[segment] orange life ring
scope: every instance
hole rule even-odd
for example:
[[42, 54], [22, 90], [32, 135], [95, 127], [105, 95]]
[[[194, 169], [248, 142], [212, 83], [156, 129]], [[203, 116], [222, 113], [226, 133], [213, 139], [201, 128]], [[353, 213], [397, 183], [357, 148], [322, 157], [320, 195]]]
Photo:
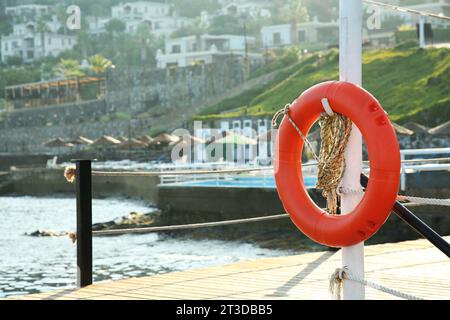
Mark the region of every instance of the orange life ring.
[[310, 197], [303, 183], [301, 155], [304, 142], [293, 126], [289, 121], [282, 121], [278, 133], [275, 145], [275, 155], [274, 162], [276, 186], [282, 203], [295, 225], [307, 236], [318, 243], [332, 247], [341, 247], [353, 245], [369, 238], [376, 232], [387, 219], [396, 199], [399, 185], [400, 173], [400, 153], [395, 131], [386, 113], [378, 102], [370, 93], [358, 86], [347, 82], [329, 81], [314, 86], [305, 91], [293, 102], [288, 111], [291, 118], [305, 136], [324, 109], [322, 99], [326, 97], [333, 111], [348, 116], [360, 130], [366, 142], [370, 163], [370, 179], [364, 195], [360, 203], [350, 213], [343, 215], [330, 215], [316, 205]]

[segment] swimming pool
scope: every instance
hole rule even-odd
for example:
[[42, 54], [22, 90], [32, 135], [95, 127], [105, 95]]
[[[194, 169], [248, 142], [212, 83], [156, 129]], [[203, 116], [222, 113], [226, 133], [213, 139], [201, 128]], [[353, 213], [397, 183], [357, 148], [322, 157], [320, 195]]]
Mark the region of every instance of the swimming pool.
[[[210, 180], [192, 181], [188, 181], [164, 184], [163, 187], [222, 187], [241, 188], [266, 188], [275, 189], [276, 187], [275, 180], [273, 176], [238, 176], [228, 176], [219, 178], [214, 178]], [[308, 188], [313, 188], [316, 186], [317, 178], [313, 176], [304, 177], [305, 186]]]

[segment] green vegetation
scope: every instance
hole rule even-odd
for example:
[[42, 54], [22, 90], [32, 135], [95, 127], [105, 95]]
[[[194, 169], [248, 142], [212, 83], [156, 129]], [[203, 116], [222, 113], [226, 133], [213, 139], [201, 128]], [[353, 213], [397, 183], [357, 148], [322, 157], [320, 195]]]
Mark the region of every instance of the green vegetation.
[[[421, 50], [409, 43], [390, 50], [380, 50], [365, 52], [363, 56], [363, 86], [373, 94], [380, 102], [393, 120], [401, 123], [412, 120], [429, 126], [433, 126], [450, 119], [450, 99], [448, 95], [450, 84], [450, 49], [445, 48]], [[236, 97], [222, 101], [196, 117], [203, 120], [240, 115], [270, 116], [287, 103], [291, 102], [302, 92], [314, 84], [324, 81], [338, 79], [338, 52], [334, 49], [324, 54], [318, 53], [311, 55], [294, 66], [281, 72], [282, 79], [278, 78], [262, 88], [247, 91]]]
[[5, 86], [9, 86], [14, 85], [38, 81], [40, 80], [41, 72], [39, 67], [34, 66], [26, 67], [20, 67], [8, 69], [4, 69], [0, 68], [0, 98], [4, 98], [4, 90]]
[[166, 126], [160, 125], [156, 125], [147, 130], [147, 134], [152, 137], [156, 136], [162, 133], [167, 132], [167, 130]]
[[129, 114], [125, 112], [117, 112], [114, 114], [114, 118], [117, 120], [123, 121], [127, 121], [132, 119], [132, 116]]
[[81, 77], [84, 76], [80, 63], [76, 60], [70, 59], [61, 59], [59, 63], [56, 68], [55, 72], [56, 74], [65, 78], [77, 77]]
[[117, 112], [113, 114], [108, 114], [100, 116], [99, 119], [100, 122], [121, 121], [128, 121], [132, 119], [132, 116], [129, 114], [125, 112]]
[[[394, 33], [396, 43], [401, 43], [406, 41], [413, 40], [417, 39], [417, 34], [415, 28], [400, 28], [403, 30], [399, 30]], [[450, 32], [448, 29], [438, 28], [433, 28], [433, 41], [438, 42], [436, 43], [443, 42], [450, 42]]]
[[182, 16], [190, 17], [193, 18], [199, 16], [203, 10], [210, 12], [213, 12], [221, 7], [218, 0], [188, 0], [190, 1], [182, 0], [173, 0], [171, 1], [174, 5], [174, 10]]
[[100, 54], [96, 54], [96, 55], [90, 57], [88, 60], [91, 66], [92, 71], [97, 74], [100, 74], [105, 73], [108, 68], [112, 67], [112, 62], [101, 55]]

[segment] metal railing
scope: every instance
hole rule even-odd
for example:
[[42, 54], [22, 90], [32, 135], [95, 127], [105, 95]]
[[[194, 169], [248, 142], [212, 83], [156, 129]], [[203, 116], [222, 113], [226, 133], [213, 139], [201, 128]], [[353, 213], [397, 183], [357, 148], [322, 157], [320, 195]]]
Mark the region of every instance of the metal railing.
[[[441, 155], [450, 154], [450, 148], [429, 148], [425, 149], [404, 149], [400, 151], [400, 154], [402, 163], [401, 168], [401, 173], [400, 188], [403, 192], [406, 188], [407, 173], [427, 171], [450, 170], [450, 164], [425, 164], [427, 165], [419, 164], [413, 164], [407, 163], [411, 160], [406, 160], [406, 156], [429, 155]], [[421, 159], [410, 159], [415, 161], [420, 162]], [[422, 162], [426, 162], [426, 159]]]
[[[92, 226], [92, 160], [73, 160], [76, 164], [76, 184], [77, 224], [76, 228], [77, 250], [77, 287], [84, 287], [93, 283], [93, 270], [92, 239], [93, 235]], [[429, 241], [441, 251], [450, 258], [450, 244], [446, 242], [443, 238], [411, 212], [402, 204], [397, 200], [392, 210], [417, 232]], [[361, 179], [362, 186], [366, 188], [368, 181], [368, 177], [362, 174]], [[168, 227], [182, 227], [180, 226], [165, 226]], [[240, 221], [233, 221], [229, 223], [236, 223]], [[181, 175], [183, 176], [190, 177], [189, 175]], [[220, 176], [220, 174], [215, 174], [215, 176]], [[249, 219], [256, 221], [258, 219]], [[222, 221], [224, 224], [228, 221]], [[204, 225], [209, 225], [209, 222]], [[171, 177], [174, 175], [167, 175]]]

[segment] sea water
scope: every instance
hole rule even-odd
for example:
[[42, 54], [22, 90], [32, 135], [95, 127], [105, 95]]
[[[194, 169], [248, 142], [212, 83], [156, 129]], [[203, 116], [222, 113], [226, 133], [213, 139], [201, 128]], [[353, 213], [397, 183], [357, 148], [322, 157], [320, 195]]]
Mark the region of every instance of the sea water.
[[[68, 237], [32, 237], [24, 234], [41, 229], [56, 231], [75, 231], [76, 223], [76, 203], [74, 198], [56, 197], [41, 198], [20, 196], [22, 197], [0, 197], [0, 297], [43, 292], [58, 288], [73, 288], [76, 283], [76, 245], [71, 242]], [[222, 265], [248, 259], [286, 255], [292, 253], [287, 251], [264, 249], [252, 244], [211, 240], [190, 240], [171, 238], [156, 233], [127, 235], [108, 237], [93, 237], [93, 259], [94, 281], [115, 280], [130, 277], [137, 277], [207, 266]], [[119, 199], [93, 199], [93, 222], [104, 222], [125, 216], [132, 212], [146, 213], [156, 210], [143, 202]]]

